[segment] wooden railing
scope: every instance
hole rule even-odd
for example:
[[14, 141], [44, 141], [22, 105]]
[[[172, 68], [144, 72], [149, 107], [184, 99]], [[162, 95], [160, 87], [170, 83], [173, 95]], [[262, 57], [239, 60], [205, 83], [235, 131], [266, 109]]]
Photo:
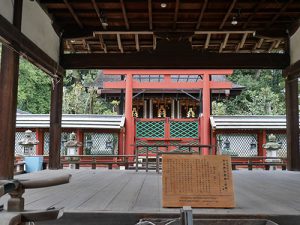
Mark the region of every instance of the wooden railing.
[[281, 167], [282, 170], [286, 170], [287, 166], [287, 160], [286, 158], [278, 157], [269, 157], [259, 156], [256, 156], [252, 157], [232, 157], [232, 169], [236, 171], [237, 167], [244, 168], [248, 168], [248, 170], [252, 170], [254, 168], [261, 168], [266, 170], [270, 170], [270, 167]]

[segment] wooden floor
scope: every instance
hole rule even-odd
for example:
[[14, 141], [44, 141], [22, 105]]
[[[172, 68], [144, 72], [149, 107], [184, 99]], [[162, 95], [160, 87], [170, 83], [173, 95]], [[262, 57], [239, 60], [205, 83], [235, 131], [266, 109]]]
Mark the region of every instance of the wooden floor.
[[[26, 209], [44, 209], [50, 207], [65, 207], [65, 212], [91, 212], [95, 211], [108, 212], [145, 212], [149, 213], [166, 212], [178, 212], [178, 209], [162, 208], [161, 201], [161, 175], [151, 171], [147, 173], [143, 171], [136, 173], [135, 171], [103, 170], [64, 170], [56, 171], [43, 171], [35, 173], [20, 175], [15, 178], [19, 179], [23, 179], [43, 177], [64, 173], [72, 173], [71, 183], [59, 186], [31, 190], [27, 190], [23, 197], [25, 197]], [[300, 215], [300, 172], [276, 171], [233, 171], [236, 204], [236, 208], [232, 209], [193, 209], [193, 213], [210, 214], [245, 214]], [[4, 204], [8, 197], [0, 199], [0, 204]]]

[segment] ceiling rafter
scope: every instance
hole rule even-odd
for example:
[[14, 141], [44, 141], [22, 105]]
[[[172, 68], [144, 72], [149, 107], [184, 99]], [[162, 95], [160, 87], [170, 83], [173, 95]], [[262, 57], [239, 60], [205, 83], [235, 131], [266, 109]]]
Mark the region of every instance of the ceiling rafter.
[[211, 33], [208, 33], [207, 36], [205, 43], [205, 44], [204, 48], [207, 49], [208, 48], [211, 36]]
[[102, 24], [104, 24], [104, 22], [99, 9], [95, 0], [91, 0], [92, 2], [93, 7], [95, 10], [100, 22], [103, 29], [105, 30], [108, 28]]
[[83, 39], [83, 44], [85, 49], [86, 48], [89, 54], [90, 52], [91, 54], [91, 49], [89, 44], [86, 39]]
[[122, 11], [124, 19], [125, 25], [127, 30], [131, 29], [130, 28], [127, 15], [124, 1], [122, 0], [120, 0]]
[[156, 50], [157, 44], [157, 38], [154, 34], [153, 36], [153, 50]]
[[152, 13], [152, 0], [148, 0], [148, 9], [149, 23], [149, 30], [152, 30], [153, 28]]
[[280, 10], [272, 19], [266, 26], [267, 29], [270, 28], [270, 27], [277, 19], [286, 9], [293, 1], [294, 0], [289, 0], [289, 1], [285, 3], [283, 7], [282, 6]]
[[271, 44], [268, 50], [269, 53], [273, 50], [277, 43], [277, 40], [274, 40]]
[[179, 8], [180, 0], [176, 0], [175, 8], [174, 19], [173, 29], [176, 29], [176, 24], [177, 26], [176, 22], [177, 24], [178, 14]]
[[294, 0], [289, 0], [289, 1], [285, 3], [283, 7], [282, 6], [280, 10], [272, 19], [266, 26], [267, 29], [271, 27], [271, 26], [278, 18], [286, 9], [293, 1]]
[[196, 27], [196, 29], [197, 31], [200, 27], [203, 17], [205, 10], [207, 6], [208, 0], [204, 0], [203, 6], [202, 6], [200, 14], [198, 20]]
[[219, 29], [223, 29], [224, 26], [229, 16], [235, 5], [237, 1], [238, 0], [233, 0], [226, 14], [225, 15], [225, 16], [222, 22], [219, 27]]
[[219, 52], [222, 52], [223, 49], [226, 48], [227, 43], [229, 38], [230, 33], [226, 33], [224, 40], [221, 44], [220, 47]]
[[68, 1], [69, 0], [64, 0], [64, 2], [70, 12], [80, 28], [83, 29], [84, 26], [83, 25], [74, 11], [72, 7]]
[[99, 39], [101, 47], [106, 54], [107, 52], [107, 47], [104, 41], [103, 35], [101, 34], [99, 34]]
[[122, 54], [123, 52], [124, 54], [124, 50], [122, 45], [121, 38], [120, 34], [117, 34], [117, 37], [118, 47]]
[[248, 25], [256, 15], [258, 11], [261, 7], [262, 5], [266, 0], [262, 0], [258, 2], [255, 6], [255, 8], [253, 12], [248, 18], [246, 22], [244, 24], [242, 28], [245, 29], [246, 29]]
[[136, 50], [139, 51], [140, 51], [139, 38], [138, 34], [135, 34], [135, 38]]

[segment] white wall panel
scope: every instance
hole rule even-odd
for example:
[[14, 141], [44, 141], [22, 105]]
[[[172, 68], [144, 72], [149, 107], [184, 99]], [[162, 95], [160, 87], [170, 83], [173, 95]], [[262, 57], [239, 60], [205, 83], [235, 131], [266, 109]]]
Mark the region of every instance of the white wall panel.
[[8, 21], [12, 23], [13, 19], [13, 2], [15, 1], [11, 0], [0, 0], [0, 15], [7, 19]]
[[294, 33], [290, 39], [290, 50], [291, 60], [291, 64], [295, 63], [296, 61], [300, 60], [300, 29], [299, 27], [295, 34]]
[[45, 52], [54, 60], [58, 63], [59, 57], [59, 47], [60, 43], [59, 38], [52, 27], [51, 20], [48, 16], [38, 4], [34, 1], [24, 0], [23, 3], [22, 27], [22, 33], [24, 34], [31, 40], [40, 48]]

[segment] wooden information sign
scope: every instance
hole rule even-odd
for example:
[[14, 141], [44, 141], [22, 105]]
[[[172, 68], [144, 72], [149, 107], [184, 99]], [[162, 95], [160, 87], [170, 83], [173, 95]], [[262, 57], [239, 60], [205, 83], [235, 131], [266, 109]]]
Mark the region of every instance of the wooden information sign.
[[196, 155], [181, 155], [163, 155], [162, 181], [163, 185], [162, 201], [163, 207], [181, 207], [183, 206], [217, 208], [232, 208], [235, 206], [234, 199], [231, 165], [230, 156]]

